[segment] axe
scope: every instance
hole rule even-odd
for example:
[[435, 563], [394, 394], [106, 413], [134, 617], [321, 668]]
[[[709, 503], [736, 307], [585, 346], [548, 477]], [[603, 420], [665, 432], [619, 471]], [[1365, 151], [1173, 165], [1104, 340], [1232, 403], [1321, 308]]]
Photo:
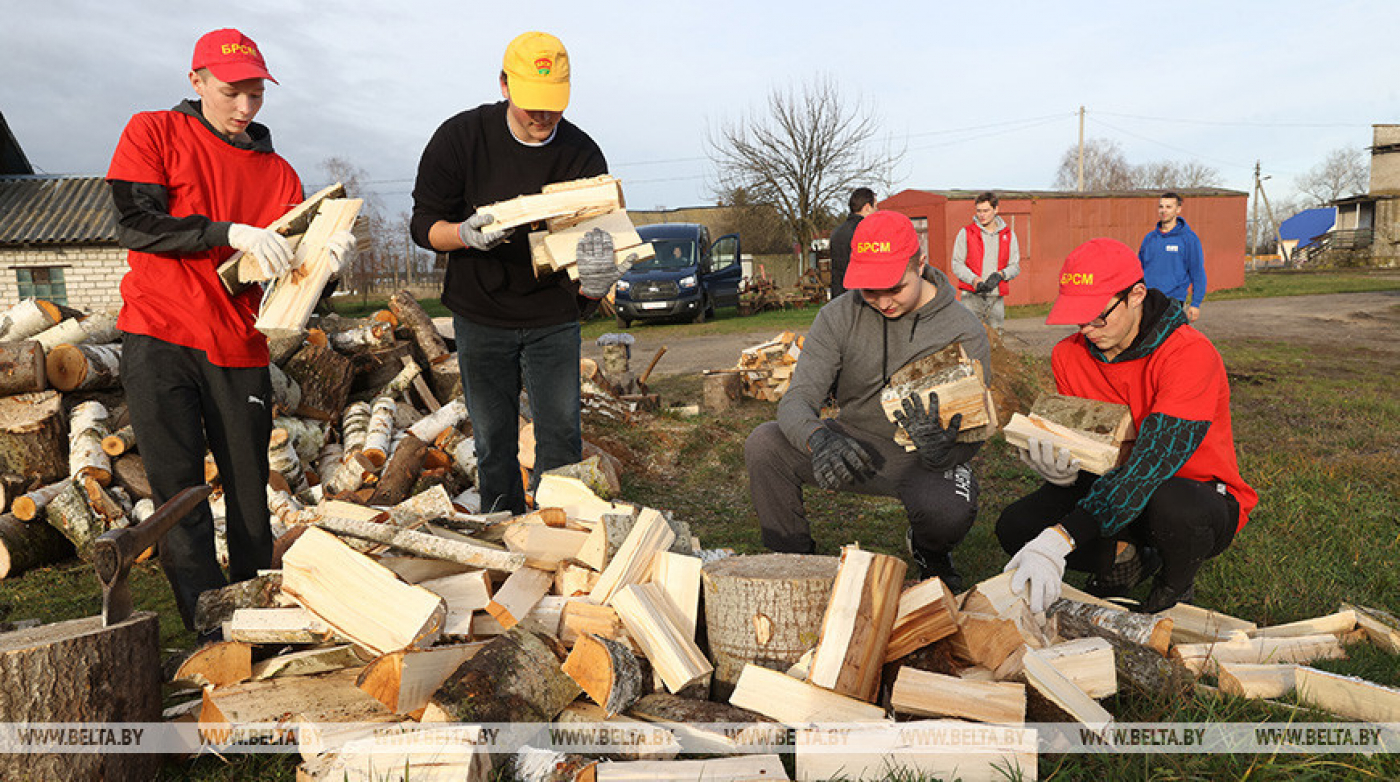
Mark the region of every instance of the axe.
[[131, 615], [133, 606], [128, 577], [132, 565], [145, 550], [160, 542], [168, 531], [211, 494], [213, 488], [206, 484], [185, 489], [166, 502], [149, 517], [137, 526], [110, 530], [99, 536], [94, 542], [92, 548], [93, 563], [103, 588], [103, 627], [111, 627], [125, 620]]

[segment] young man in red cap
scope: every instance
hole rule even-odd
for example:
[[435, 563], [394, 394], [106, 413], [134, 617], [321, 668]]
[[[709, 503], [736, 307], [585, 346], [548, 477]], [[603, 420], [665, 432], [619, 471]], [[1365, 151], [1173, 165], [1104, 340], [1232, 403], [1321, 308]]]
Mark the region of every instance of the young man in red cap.
[[[196, 44], [188, 80], [200, 100], [185, 100], [171, 110], [136, 113], [123, 131], [106, 176], [119, 214], [118, 239], [127, 250], [130, 269], [121, 282], [123, 304], [117, 325], [124, 333], [121, 373], [130, 417], [157, 505], [186, 488], [203, 484], [206, 443], [217, 464], [225, 498], [230, 579], [248, 580], [271, 564], [272, 540], [265, 494], [268, 477], [267, 446], [272, 425], [267, 339], [253, 327], [262, 294], [258, 285], [230, 298], [215, 272], [235, 249], [253, 253], [269, 279], [285, 272], [297, 262], [284, 237], [263, 228], [303, 199], [302, 184], [290, 165], [273, 151], [269, 130], [253, 120], [262, 105], [265, 79], [274, 81], [256, 44], [237, 30], [223, 29], [205, 34]], [[226, 584], [215, 554], [213, 519], [207, 504], [202, 504], [165, 536], [159, 554], [186, 627], [191, 627], [198, 594]], [[338, 264], [354, 251], [350, 233], [342, 231], [330, 243]]]
[[1026, 593], [1032, 609], [1040, 612], [1058, 597], [1065, 566], [1091, 573], [1089, 590], [1101, 596], [1122, 596], [1161, 567], [1141, 610], [1153, 614], [1192, 598], [1196, 573], [1206, 560], [1225, 551], [1257, 502], [1257, 494], [1240, 477], [1232, 434], [1227, 376], [1221, 357], [1209, 340], [1189, 325], [1184, 311], [1163, 293], [1145, 286], [1141, 264], [1130, 247], [1111, 239], [1093, 239], [1073, 251], [1062, 266], [1059, 293], [1046, 323], [1078, 326], [1078, 332], [1056, 344], [1051, 358], [1058, 393], [1128, 405], [1139, 434], [1125, 463], [1100, 477], [1080, 470], [1067, 451], [1033, 440], [1021, 457], [1047, 481], [1038, 490], [1004, 509], [995, 530], [1003, 548], [1014, 556], [1005, 569], [1013, 572], [1013, 590]]
[[483, 510], [526, 511], [518, 458], [519, 399], [522, 383], [527, 391], [536, 433], [535, 474], [581, 460], [580, 389], [580, 317], [591, 312], [624, 270], [615, 263], [609, 234], [593, 231], [578, 243], [578, 282], [562, 272], [536, 277], [526, 230], [491, 231], [491, 216], [476, 213], [478, 207], [540, 191], [547, 184], [607, 173], [603, 152], [586, 133], [562, 117], [570, 96], [570, 60], [562, 43], [553, 35], [529, 31], [515, 38], [506, 49], [500, 80], [501, 101], [462, 112], [442, 123], [423, 152], [416, 179], [411, 232], [417, 244], [449, 256], [442, 301], [453, 313], [458, 358], [479, 461], [479, 491]]
[[[778, 405], [778, 421], [761, 425], [746, 439], [745, 454], [751, 492], [766, 547], [779, 552], [812, 553], [815, 549], [802, 499], [802, 485], [815, 484], [827, 489], [897, 497], [910, 519], [909, 546], [925, 577], [938, 576], [957, 592], [962, 582], [951, 560], [951, 551], [969, 530], [976, 516], [978, 485], [967, 463], [982, 443], [957, 441], [960, 414], [943, 427], [936, 405], [929, 409], [910, 398], [898, 418], [918, 449], [910, 453], [894, 441], [897, 427], [887, 419], [879, 400], [893, 373], [910, 362], [959, 342], [983, 368], [990, 383], [990, 346], [980, 322], [958, 302], [946, 276], [927, 265], [911, 220], [898, 212], [876, 211], [857, 224], [844, 284], [848, 291], [821, 308], [807, 336], [788, 391]], [[835, 419], [822, 419], [818, 414], [834, 384], [839, 413]]]

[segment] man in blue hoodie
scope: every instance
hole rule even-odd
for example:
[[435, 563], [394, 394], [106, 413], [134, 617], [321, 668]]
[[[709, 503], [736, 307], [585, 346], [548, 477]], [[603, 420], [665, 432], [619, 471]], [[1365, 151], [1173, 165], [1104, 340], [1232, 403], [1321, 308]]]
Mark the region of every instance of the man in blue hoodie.
[[1207, 284], [1202, 248], [1199, 238], [1180, 216], [1183, 200], [1176, 192], [1167, 192], [1158, 201], [1159, 223], [1143, 238], [1138, 255], [1143, 267], [1145, 281], [1148, 288], [1162, 291], [1168, 297], [1182, 303], [1188, 322], [1194, 322], [1199, 315]]
[[[968, 463], [983, 443], [959, 441], [961, 413], [943, 424], [936, 403], [927, 407], [908, 398], [897, 419], [916, 447], [908, 452], [894, 440], [898, 426], [887, 418], [879, 400], [892, 375], [906, 364], [957, 343], [983, 368], [987, 383], [991, 382], [989, 339], [979, 320], [956, 300], [954, 289], [943, 273], [927, 265], [917, 234], [908, 216], [892, 211], [875, 211], [855, 226], [850, 263], [842, 280], [848, 290], [821, 308], [805, 340], [787, 392], [778, 404], [777, 421], [761, 424], [747, 439], [744, 456], [763, 542], [771, 551], [812, 554], [816, 549], [803, 504], [803, 485], [816, 485], [829, 490], [895, 497], [903, 504], [911, 526], [906, 540], [923, 577], [939, 576], [955, 593], [963, 588], [950, 552], [964, 537], [976, 517], [978, 484]], [[822, 418], [820, 413], [833, 386], [839, 411], [835, 418]]]

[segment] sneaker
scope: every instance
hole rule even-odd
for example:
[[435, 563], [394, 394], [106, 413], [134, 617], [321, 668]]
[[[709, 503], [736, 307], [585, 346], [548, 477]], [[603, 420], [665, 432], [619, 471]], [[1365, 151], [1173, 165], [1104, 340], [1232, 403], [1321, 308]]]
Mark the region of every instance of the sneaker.
[[1170, 587], [1158, 580], [1153, 586], [1147, 598], [1137, 610], [1141, 613], [1155, 614], [1165, 611], [1182, 602], [1191, 602], [1194, 598], [1194, 581], [1184, 589], [1178, 590]]
[[915, 563], [919, 567], [921, 580], [937, 577], [955, 594], [962, 593], [964, 585], [962, 577], [954, 565], [949, 552], [929, 552], [917, 549], [913, 546], [911, 529], [906, 532], [907, 547]]
[[1115, 562], [1107, 573], [1091, 575], [1085, 586], [1085, 592], [1103, 599], [1125, 597], [1137, 586], [1153, 576], [1161, 568], [1161, 557], [1153, 547], [1137, 546], [1132, 556], [1124, 562]]

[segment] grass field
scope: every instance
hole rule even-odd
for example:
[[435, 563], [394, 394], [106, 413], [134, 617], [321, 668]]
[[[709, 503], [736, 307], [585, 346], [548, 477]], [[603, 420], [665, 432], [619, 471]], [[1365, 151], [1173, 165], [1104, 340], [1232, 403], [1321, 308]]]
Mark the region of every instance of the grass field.
[[[1394, 353], [1331, 345], [1246, 341], [1219, 345], [1231, 378], [1235, 431], [1244, 477], [1261, 493], [1261, 503], [1229, 551], [1206, 565], [1198, 579], [1196, 603], [1265, 625], [1331, 613], [1342, 600], [1400, 612], [1400, 405], [1394, 386], [1400, 365]], [[585, 436], [625, 457], [624, 497], [671, 511], [691, 524], [706, 546], [762, 551], [744, 475], [742, 444], [755, 425], [773, 418], [775, 405], [747, 400], [731, 415], [683, 419], [664, 415], [644, 425], [586, 429]], [[1335, 780], [1400, 778], [1400, 755], [1366, 757], [1349, 755], [1067, 755], [1041, 758], [1039, 778], [1061, 780]], [[969, 583], [997, 574], [1007, 559], [990, 532], [1001, 509], [1037, 484], [999, 437], [985, 447], [973, 464], [982, 487], [978, 522], [954, 556]], [[809, 513], [821, 553], [836, 553], [846, 542], [903, 557], [905, 516], [894, 502], [810, 490]], [[100, 613], [100, 592], [90, 566], [71, 561], [0, 583], [0, 615], [54, 621]], [[1331, 717], [1205, 695], [1184, 699], [1122, 694], [1105, 703], [1120, 721], [1323, 722]], [[294, 779], [295, 762], [291, 756], [237, 757], [227, 762], [216, 758], [167, 763], [165, 779], [239, 780]], [[1242, 296], [1400, 288], [1393, 275], [1251, 275]], [[162, 644], [168, 648], [188, 647], [194, 640], [180, 625], [162, 575], [154, 564], [135, 569], [135, 606], [162, 613]], [[1330, 662], [1324, 667], [1400, 687], [1400, 660], [1359, 646], [1349, 660]], [[645, 326], [698, 333], [733, 322], [759, 329], [805, 328], [812, 311], [790, 311], [695, 326]], [[698, 377], [659, 377], [652, 385], [669, 404], [699, 400]], [[1019, 370], [1030, 384], [1049, 382], [1044, 362], [1022, 358]]]

